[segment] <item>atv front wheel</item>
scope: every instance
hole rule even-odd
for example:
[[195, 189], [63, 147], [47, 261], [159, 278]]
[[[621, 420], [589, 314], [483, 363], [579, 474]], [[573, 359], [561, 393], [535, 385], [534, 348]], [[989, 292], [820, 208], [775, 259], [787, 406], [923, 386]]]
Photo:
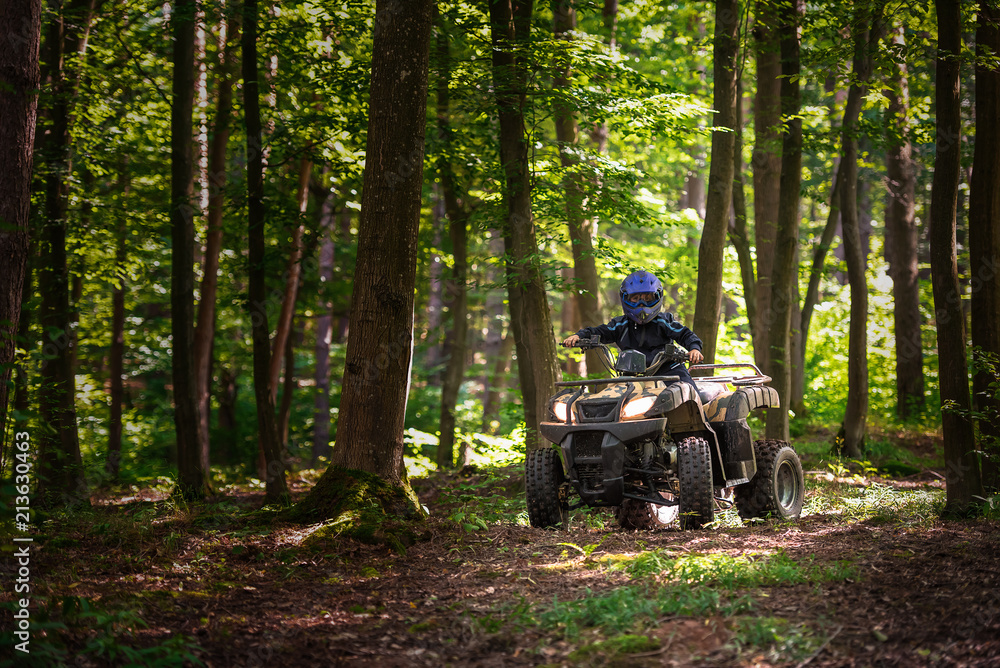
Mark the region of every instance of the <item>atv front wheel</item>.
[[560, 498], [560, 489], [566, 480], [558, 454], [553, 448], [529, 450], [526, 460], [526, 498], [529, 521], [531, 526], [541, 528], [565, 528], [568, 523], [568, 505], [565, 500]]
[[[678, 509], [677, 505], [667, 506], [625, 498], [621, 505], [615, 508], [615, 516], [620, 528], [630, 530], [653, 530], [666, 527], [678, 517]], [[668, 494], [660, 492], [660, 495], [665, 498], [671, 498]]]
[[714, 517], [714, 492], [710, 448], [706, 439], [695, 437], [684, 438], [679, 444], [677, 453], [679, 476], [679, 511], [681, 530], [698, 529], [711, 522]]
[[762, 440], [753, 443], [756, 458], [757, 472], [750, 482], [737, 486], [735, 492], [735, 502], [741, 519], [764, 518], [770, 516], [784, 519], [799, 517], [804, 503], [804, 478], [801, 463], [793, 448], [787, 442], [776, 440]]

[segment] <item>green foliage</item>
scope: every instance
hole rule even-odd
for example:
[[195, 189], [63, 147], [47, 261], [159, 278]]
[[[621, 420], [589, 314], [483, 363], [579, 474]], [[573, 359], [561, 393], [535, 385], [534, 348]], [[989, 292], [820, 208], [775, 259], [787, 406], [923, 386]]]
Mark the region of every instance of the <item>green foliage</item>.
[[[174, 666], [204, 665], [197, 655], [198, 646], [192, 639], [182, 634], [176, 634], [161, 642], [156, 642], [158, 634], [142, 631], [149, 627], [138, 613], [132, 610], [110, 610], [84, 597], [64, 596], [59, 598], [37, 599], [41, 605], [32, 610], [30, 654], [15, 653], [13, 645], [16, 641], [12, 634], [4, 634], [0, 643], [6, 655], [14, 658], [0, 661], [0, 666], [41, 666], [64, 665], [80, 659], [130, 668], [141, 666], [163, 668]], [[14, 612], [14, 602], [6, 602], [1, 607]], [[152, 638], [153, 644], [137, 642], [144, 637]], [[77, 639], [81, 637], [87, 638], [82, 646]]]

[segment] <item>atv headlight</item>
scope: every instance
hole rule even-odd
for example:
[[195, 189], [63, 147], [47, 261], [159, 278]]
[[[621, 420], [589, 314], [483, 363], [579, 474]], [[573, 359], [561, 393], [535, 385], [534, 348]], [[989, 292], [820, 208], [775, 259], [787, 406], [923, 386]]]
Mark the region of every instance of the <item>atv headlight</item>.
[[563, 403], [555, 403], [553, 406], [553, 410], [556, 420], [563, 422], [568, 422], [568, 417], [567, 404]]
[[628, 402], [625, 406], [622, 413], [622, 419], [632, 419], [643, 415], [652, 407], [655, 401], [655, 397], [641, 397]]

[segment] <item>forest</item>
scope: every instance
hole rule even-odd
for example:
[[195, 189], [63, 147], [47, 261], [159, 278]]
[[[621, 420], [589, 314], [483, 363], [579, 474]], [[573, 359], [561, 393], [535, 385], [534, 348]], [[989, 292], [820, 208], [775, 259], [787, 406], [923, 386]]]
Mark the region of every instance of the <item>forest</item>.
[[[995, 666], [1000, 658], [1000, 3], [763, 0], [678, 3], [647, 0], [290, 0], [2, 0], [0, 6], [0, 519], [4, 582], [0, 666], [531, 666]], [[645, 452], [675, 474], [661, 506], [632, 497], [588, 505], [571, 445], [551, 440], [560, 397], [609, 377], [597, 349], [562, 346], [565, 338], [630, 312], [625, 278], [644, 269], [659, 280], [655, 312], [693, 331], [706, 365], [749, 365], [766, 401], [739, 422], [755, 438], [745, 476], [712, 459], [703, 515], [691, 523], [682, 468], [684, 451], [667, 430]], [[793, 511], [747, 512], [747, 485], [763, 490], [763, 452], [791, 450], [800, 482]], [[636, 523], [628, 508], [673, 508], [676, 521]], [[686, 395], [704, 426], [711, 411], [700, 380]], [[553, 491], [544, 513], [531, 501], [536, 489]], [[723, 439], [706, 457], [728, 457]]]

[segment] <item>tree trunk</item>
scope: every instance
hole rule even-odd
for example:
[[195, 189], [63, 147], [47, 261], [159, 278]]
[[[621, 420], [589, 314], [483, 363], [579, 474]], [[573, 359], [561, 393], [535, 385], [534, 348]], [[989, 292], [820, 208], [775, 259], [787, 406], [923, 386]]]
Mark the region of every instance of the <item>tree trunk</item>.
[[0, 6], [0, 88], [4, 91], [0, 98], [0, 162], [3, 168], [0, 180], [0, 257], [4, 258], [4, 271], [0, 286], [0, 452], [7, 441], [6, 435], [9, 382], [14, 365], [16, 345], [15, 336], [18, 332], [29, 253], [29, 214], [34, 141], [36, 126], [41, 18], [41, 0], [5, 2]]
[[[316, 391], [314, 398], [314, 422], [311, 466], [315, 467], [320, 457], [330, 457], [330, 410], [329, 401], [330, 379], [329, 356], [332, 337], [332, 304], [329, 297], [321, 292], [319, 312], [316, 322], [315, 357], [315, 376]], [[328, 195], [324, 200], [320, 208], [319, 228], [321, 232], [319, 255], [319, 275], [322, 291], [331, 289], [334, 276], [333, 268], [335, 253], [335, 245], [333, 240], [334, 206], [333, 197]]]
[[[600, 289], [593, 244], [596, 221], [586, 216], [584, 208], [586, 189], [580, 173], [575, 169], [580, 162], [575, 149], [579, 142], [578, 126], [574, 112], [567, 103], [557, 103], [553, 106], [556, 135], [560, 150], [560, 160], [565, 173], [563, 180], [567, 223], [573, 260], [573, 280], [575, 287], [571, 294], [579, 321], [587, 326], [594, 326], [603, 322], [599, 299]], [[555, 39], [572, 42], [572, 31], [576, 31], [576, 16], [571, 0], [553, 0], [552, 8], [554, 18], [553, 31]], [[571, 65], [568, 59], [555, 65], [558, 73], [553, 80], [553, 89], [568, 94]], [[586, 351], [586, 369], [593, 371], [602, 368], [596, 351]], [[606, 129], [603, 133], [606, 141]]]
[[[886, 257], [893, 286], [897, 405], [896, 411], [899, 418], [905, 420], [919, 415], [924, 405], [923, 364], [921, 331], [920, 297], [917, 253], [919, 232], [915, 214], [916, 166], [912, 158], [912, 149], [907, 137], [907, 118], [909, 103], [906, 64], [893, 65], [891, 83], [886, 93], [889, 100], [885, 125], [887, 133], [886, 172], [887, 195], [885, 215]], [[892, 33], [892, 40], [900, 46], [903, 41], [903, 29], [900, 25]]]
[[842, 439], [837, 442], [840, 452], [851, 458], [860, 458], [864, 447], [868, 409], [867, 318], [868, 304], [868, 289], [865, 271], [867, 260], [861, 236], [858, 207], [858, 150], [857, 129], [862, 103], [872, 71], [871, 44], [877, 44], [880, 39], [881, 8], [877, 7], [872, 13], [863, 8], [857, 8], [854, 17], [854, 41], [853, 82], [849, 91], [842, 130], [842, 184], [840, 188], [842, 231], [850, 288], [851, 300], [848, 352], [848, 393], [843, 424], [841, 430]]
[[171, 109], [171, 161], [172, 167], [170, 212], [172, 235], [171, 329], [172, 333], [172, 371], [178, 466], [178, 491], [185, 498], [200, 499], [211, 491], [207, 470], [202, 466], [198, 437], [199, 424], [194, 349], [194, 209], [192, 202], [194, 180], [193, 137], [195, 2], [182, 0], [175, 3], [171, 17], [174, 51], [173, 95]]
[[257, 60], [257, 33], [258, 9], [256, 0], [244, 0], [242, 46], [243, 91], [247, 136], [248, 238], [249, 262], [249, 304], [252, 332], [254, 390], [257, 408], [258, 437], [266, 459], [265, 483], [266, 497], [270, 502], [285, 502], [288, 497], [285, 473], [275, 422], [275, 407], [270, 385], [270, 346], [267, 307], [265, 253], [266, 244], [265, 233], [266, 212], [263, 197], [264, 184], [263, 171], [262, 136], [259, 94], [259, 74]]
[[747, 314], [751, 341], [757, 339], [756, 282], [754, 262], [747, 230], [747, 209], [745, 195], [745, 183], [742, 159], [743, 143], [742, 139], [743, 123], [743, 96], [741, 79], [737, 77], [736, 128], [733, 156], [734, 166], [734, 178], [732, 194], [733, 213], [728, 231], [728, 237], [737, 253], [744, 293], [744, 301]]
[[286, 340], [285, 347], [280, 357], [285, 361], [284, 369], [283, 390], [277, 416], [277, 431], [282, 452], [287, 452], [289, 443], [289, 429], [292, 400], [297, 383], [295, 372], [294, 341], [296, 337], [295, 324], [293, 320], [292, 330]]
[[405, 486], [403, 430], [412, 359], [414, 290], [416, 278], [417, 244], [423, 174], [428, 67], [432, 3], [428, 0], [401, 2], [378, 0], [376, 7], [367, 147], [351, 319], [337, 439], [332, 455], [332, 465], [296, 511], [308, 515], [325, 512], [343, 477], [343, 469], [354, 469], [373, 474], [392, 485]]
[[714, 83], [713, 106], [717, 113], [714, 124], [730, 130], [712, 134], [711, 160], [704, 227], [698, 253], [697, 292], [693, 329], [702, 340], [705, 363], [714, 364], [720, 318], [722, 293], [723, 263], [732, 197], [736, 119], [740, 13], [737, 0], [718, 0], [715, 4], [714, 63]]
[[94, 0], [77, 0], [59, 12], [53, 13], [46, 42], [48, 66], [51, 71], [54, 99], [50, 113], [52, 123], [43, 149], [48, 167], [45, 179], [45, 223], [42, 237], [39, 287], [42, 297], [40, 322], [43, 333], [43, 356], [40, 407], [41, 419], [49, 427], [40, 434], [39, 473], [39, 493], [42, 505], [64, 505], [86, 501], [86, 483], [83, 474], [75, 406], [75, 376], [73, 364], [76, 341], [72, 325], [66, 244], [68, 199], [71, 168], [70, 151], [71, 105], [76, 93], [79, 70], [72, 64], [64, 65], [64, 57], [82, 57], [85, 52]]
[[[604, 0], [602, 11], [603, 36], [610, 51], [614, 52], [617, 47], [616, 41], [618, 6], [618, 0]], [[602, 154], [606, 152], [609, 128], [606, 122], [592, 124], [590, 132], [590, 138], [598, 152]]]
[[127, 257], [127, 217], [126, 213], [129, 209], [131, 182], [129, 160], [126, 155], [122, 160], [119, 182], [119, 202], [120, 210], [117, 223], [116, 271], [117, 281], [112, 291], [112, 308], [111, 341], [109, 353], [110, 391], [110, 413], [108, 429], [108, 455], [105, 465], [105, 473], [111, 481], [117, 482], [119, 478], [122, 446], [123, 425], [122, 421], [124, 397], [123, 375], [124, 371], [125, 281], [125, 264]]
[[956, 0], [940, 0], [936, 3], [938, 22], [938, 52], [936, 64], [935, 104], [937, 113], [936, 140], [930, 219], [931, 264], [939, 361], [940, 400], [943, 408], [950, 405], [951, 409], [942, 412], [947, 492], [946, 511], [963, 515], [982, 492], [979, 460], [975, 452], [973, 426], [968, 414], [971, 408], [966, 353], [966, 342], [960, 285], [958, 279], [956, 247], [956, 212], [960, 174], [961, 142], [960, 60], [962, 27], [960, 2]]
[[440, 424], [440, 436], [436, 460], [439, 467], [448, 468], [454, 466], [455, 420], [455, 408], [465, 372], [467, 331], [467, 238], [468, 212], [459, 196], [455, 173], [451, 160], [452, 151], [451, 140], [449, 83], [451, 79], [451, 62], [449, 48], [449, 37], [443, 28], [439, 28], [436, 46], [439, 65], [441, 69], [437, 87], [437, 117], [439, 138], [443, 149], [438, 166], [446, 212], [449, 222], [449, 235], [452, 247], [453, 265], [447, 291], [451, 297], [450, 311], [452, 324], [448, 337], [450, 354], [442, 380]]
[[216, 97], [216, 114], [208, 150], [208, 180], [207, 234], [203, 260], [197, 323], [194, 336], [194, 349], [199, 421], [198, 445], [200, 465], [210, 478], [210, 449], [209, 426], [211, 399], [213, 341], [215, 332], [219, 261], [223, 237], [223, 216], [225, 205], [225, 190], [228, 181], [226, 161], [233, 111], [233, 80], [236, 74], [236, 57], [239, 41], [239, 25], [238, 14], [231, 14], [225, 25], [224, 45], [216, 72], [218, 77]]
[[547, 403], [559, 374], [551, 318], [539, 263], [538, 250], [531, 206], [531, 190], [525, 122], [525, 109], [529, 63], [523, 55], [515, 55], [515, 50], [525, 47], [529, 43], [532, 1], [501, 0], [489, 6], [493, 49], [493, 82], [499, 113], [500, 137], [500, 156], [505, 175], [504, 199], [506, 207], [504, 230], [508, 295], [526, 423], [528, 431], [527, 448], [542, 447], [537, 425], [547, 417]]
[[778, 224], [780, 181], [782, 171], [781, 96], [781, 66], [777, 6], [769, 3], [759, 5], [760, 10], [753, 30], [757, 64], [757, 84], [754, 114], [755, 143], [752, 160], [753, 172], [755, 245], [757, 265], [756, 297], [758, 322], [756, 329], [760, 336], [754, 339], [755, 359], [761, 369], [768, 369], [768, 333], [772, 327], [771, 297], [772, 273]]
[[[800, 96], [798, 79], [800, 68], [799, 22], [802, 12], [801, 0], [796, 0], [779, 10], [781, 42], [781, 114], [784, 119], [785, 130], [782, 144], [780, 190], [777, 234], [775, 238], [769, 302], [769, 318], [763, 331], [767, 331], [769, 344], [767, 372], [773, 379], [772, 385], [779, 395], [780, 407], [767, 409], [766, 426], [766, 438], [771, 439], [789, 440], [788, 410], [790, 397], [791, 373], [790, 341], [792, 301], [798, 299], [798, 295], [792, 293], [797, 271], [795, 262], [798, 239], [801, 168], [802, 126], [799, 118]], [[758, 255], [759, 288], [763, 282], [760, 255]]]
[[429, 283], [427, 313], [427, 348], [425, 362], [429, 382], [436, 386], [440, 381], [440, 367], [443, 350], [443, 342], [440, 337], [443, 319], [444, 303], [443, 297], [444, 289], [444, 263], [440, 252], [443, 238], [442, 231], [445, 215], [443, 197], [439, 196], [434, 206], [432, 215], [433, 237], [429, 271]]
[[[971, 334], [972, 344], [984, 352], [1000, 356], [1000, 235], [1000, 165], [996, 162], [1000, 152], [1000, 69], [989, 64], [985, 56], [1000, 54], [1000, 10], [995, 3], [983, 2], [980, 6], [976, 37], [977, 47], [976, 88], [976, 137], [969, 210], [972, 289], [971, 305], [972, 309]], [[1000, 455], [1000, 426], [980, 419], [981, 448], [993, 456], [983, 459], [984, 484], [989, 492], [996, 494], [1000, 485], [1000, 470], [997, 460]], [[996, 389], [989, 386], [993, 380], [988, 373], [981, 371], [973, 376], [973, 387], [976, 409], [981, 412], [997, 409]]]

